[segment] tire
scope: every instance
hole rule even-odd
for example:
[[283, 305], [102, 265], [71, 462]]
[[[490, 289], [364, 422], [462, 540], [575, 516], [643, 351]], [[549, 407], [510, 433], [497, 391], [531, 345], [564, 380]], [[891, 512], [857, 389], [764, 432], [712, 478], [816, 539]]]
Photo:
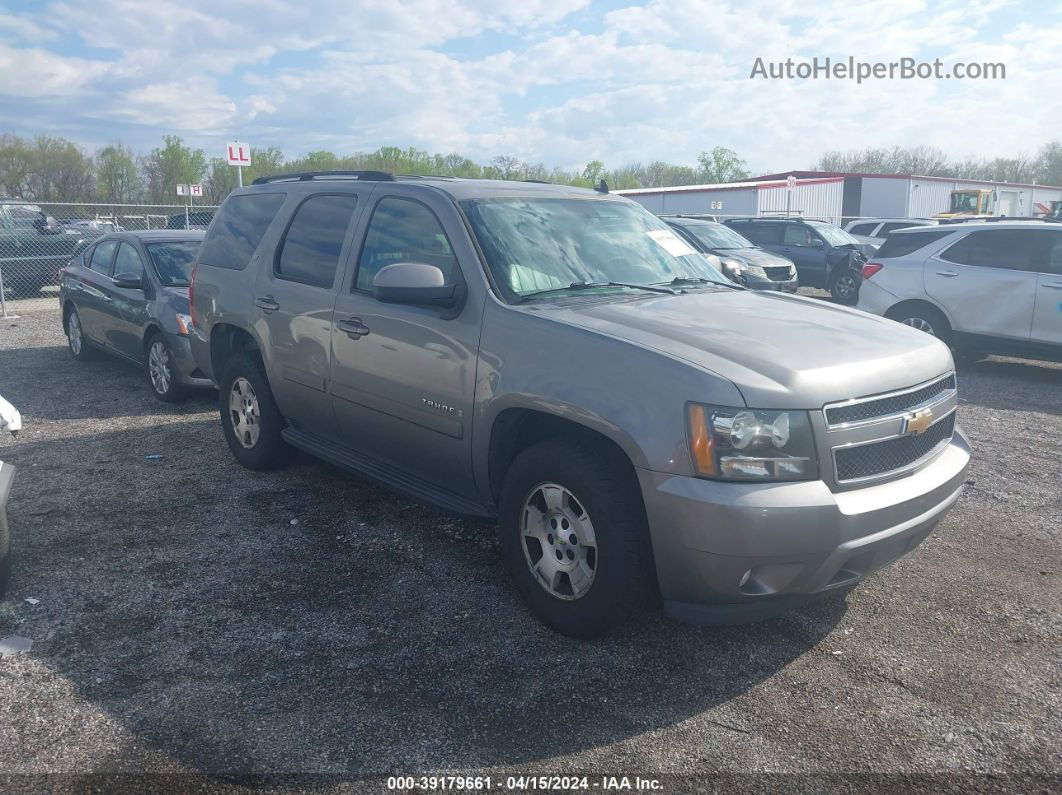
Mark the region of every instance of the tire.
[[831, 273], [828, 286], [831, 297], [838, 303], [849, 306], [855, 305], [858, 300], [860, 280], [848, 267], [838, 267]]
[[144, 368], [148, 383], [154, 396], [163, 402], [172, 403], [184, 400], [188, 394], [187, 388], [178, 382], [175, 359], [161, 332], [156, 332], [151, 335], [145, 348]]
[[[611, 451], [594, 442], [557, 440], [543, 441], [521, 452], [507, 472], [500, 499], [499, 530], [503, 559], [530, 610], [540, 621], [558, 632], [576, 638], [594, 638], [622, 624], [652, 596], [654, 567], [646, 517], [639, 489], [627, 462]], [[537, 534], [524, 536], [525, 514], [530, 529], [538, 528]]]
[[69, 312], [64, 323], [64, 328], [68, 341], [68, 348], [75, 359], [79, 361], [86, 361], [95, 358], [95, 352], [85, 337], [78, 312], [76, 308], [72, 308]]
[[933, 335], [949, 346], [952, 344], [952, 330], [946, 317], [941, 312], [931, 305], [919, 302], [896, 305], [886, 313], [886, 317], [893, 320]]
[[219, 406], [224, 433], [230, 449], [235, 458], [247, 468], [260, 471], [277, 469], [291, 461], [295, 451], [282, 439], [281, 432], [286, 424], [276, 404], [261, 360], [257, 354], [244, 352], [236, 355], [226, 363], [219, 388]]

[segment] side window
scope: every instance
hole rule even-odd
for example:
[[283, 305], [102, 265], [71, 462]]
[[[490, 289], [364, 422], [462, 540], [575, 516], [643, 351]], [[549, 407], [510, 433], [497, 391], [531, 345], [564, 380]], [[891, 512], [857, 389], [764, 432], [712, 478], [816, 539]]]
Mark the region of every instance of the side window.
[[813, 240], [817, 239], [812, 231], [806, 226], [802, 224], [792, 223], [786, 223], [785, 227], [783, 244], [789, 246], [808, 247], [813, 245]]
[[131, 273], [136, 274], [142, 277], [144, 268], [140, 255], [133, 245], [127, 242], [122, 242], [120, 246], [116, 257], [113, 271], [115, 275], [120, 274]]
[[[850, 229], [846, 230], [853, 235], [861, 235], [870, 236], [877, 225], [877, 222], [866, 222], [853, 225]], [[884, 229], [881, 231], [884, 233]]]
[[225, 201], [209, 230], [201, 246], [199, 261], [207, 265], [238, 270], [245, 269], [285, 198], [284, 193], [252, 193], [231, 197]]
[[[786, 224], [749, 224], [749, 230], [753, 236], [753, 241], [762, 245], [782, 245], [782, 237]], [[740, 234], [744, 235], [744, 230], [742, 229]]]
[[106, 275], [110, 275], [111, 271], [111, 266], [118, 243], [118, 241], [112, 240], [107, 240], [99, 243], [95, 248], [89, 265], [90, 269], [99, 273]]
[[275, 264], [275, 273], [280, 278], [326, 289], [333, 286], [345, 237], [356, 206], [357, 196], [348, 195], [314, 195], [300, 204], [291, 220], [280, 247]]
[[1037, 237], [1028, 230], [985, 230], [971, 233], [941, 253], [940, 257], [944, 260], [970, 266], [1017, 270], [1029, 270], [1037, 247]]
[[899, 229], [910, 228], [914, 226], [920, 226], [920, 224], [899, 222], [884, 223], [877, 236], [884, 236], [893, 231]]
[[1058, 232], [1048, 232], [1050, 243], [1047, 254], [1047, 267], [1045, 272], [1055, 274], [1062, 275], [1062, 233]]
[[457, 276], [458, 267], [449, 241], [439, 220], [427, 206], [417, 201], [403, 198], [387, 197], [379, 201], [373, 213], [359, 260], [355, 288], [370, 291], [375, 274], [388, 265], [403, 262], [419, 262], [437, 266], [442, 270], [447, 284], [452, 284]]

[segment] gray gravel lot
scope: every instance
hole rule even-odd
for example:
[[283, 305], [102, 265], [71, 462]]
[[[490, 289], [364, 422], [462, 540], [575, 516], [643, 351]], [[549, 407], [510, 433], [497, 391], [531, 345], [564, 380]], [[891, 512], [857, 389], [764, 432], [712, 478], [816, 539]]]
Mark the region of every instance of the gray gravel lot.
[[[211, 392], [174, 407], [155, 402], [138, 371], [115, 360], [75, 363], [66, 350], [54, 304], [43, 304], [0, 324], [0, 392], [23, 411], [25, 429], [16, 440], [0, 440], [0, 457], [19, 467], [10, 509], [17, 560], [11, 595], [0, 604], [0, 634], [33, 638], [32, 651], [0, 661], [0, 778], [10, 790], [123, 784], [140, 789], [242, 788], [293, 774], [292, 786], [383, 788], [382, 775], [456, 771], [504, 777], [516, 773], [661, 776], [667, 791], [689, 791], [696, 777], [755, 772], [794, 774], [769, 780], [772, 788], [925, 789], [1045, 790], [1060, 787], [1062, 768], [1062, 366], [996, 358], [960, 369], [961, 421], [977, 451], [966, 496], [924, 545], [847, 596], [752, 627], [690, 628], [650, 614], [605, 641], [578, 642], [553, 634], [532, 620], [505, 577], [491, 526], [424, 507], [307, 457], [279, 473], [241, 470], [225, 447]], [[768, 780], [734, 777], [729, 789], [763, 789]], [[870, 778], [820, 778], [871, 773]]]

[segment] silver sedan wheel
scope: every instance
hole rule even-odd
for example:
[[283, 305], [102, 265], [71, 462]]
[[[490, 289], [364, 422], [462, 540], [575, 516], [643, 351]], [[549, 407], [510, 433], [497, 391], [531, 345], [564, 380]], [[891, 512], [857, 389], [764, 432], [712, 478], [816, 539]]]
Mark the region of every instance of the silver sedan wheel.
[[229, 399], [229, 414], [233, 429], [237, 438], [242, 446], [249, 449], [254, 447], [258, 440], [260, 433], [260, 413], [258, 399], [249, 381], [239, 376], [234, 382], [231, 389]]
[[912, 327], [936, 337], [935, 330], [932, 325], [926, 319], [919, 317], [910, 317], [900, 321], [905, 325]]
[[160, 394], [165, 395], [169, 390], [172, 378], [170, 354], [162, 341], [156, 341], [150, 346], [148, 361], [150, 379], [155, 390]]
[[79, 316], [77, 312], [72, 312], [67, 322], [67, 327], [69, 346], [72, 352], [75, 356], [80, 354], [83, 346], [82, 331]]
[[521, 519], [521, 540], [525, 558], [531, 572], [541, 587], [556, 598], [567, 601], [579, 599], [588, 593], [593, 583], [598, 562], [595, 532], [589, 515], [572, 493], [562, 486], [552, 483], [544, 483], [533, 488], [525, 499]]

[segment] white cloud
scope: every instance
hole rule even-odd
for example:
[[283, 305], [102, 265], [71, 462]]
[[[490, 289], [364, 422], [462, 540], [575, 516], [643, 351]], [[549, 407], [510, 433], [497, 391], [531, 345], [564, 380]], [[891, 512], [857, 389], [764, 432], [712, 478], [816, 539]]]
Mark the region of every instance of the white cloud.
[[[0, 18], [0, 121], [63, 128], [53, 100], [63, 98], [70, 130], [113, 121], [152, 140], [171, 130], [207, 146], [232, 134], [295, 154], [319, 147], [347, 151], [392, 144], [468, 154], [483, 159], [505, 152], [532, 161], [573, 166], [595, 157], [615, 166], [628, 160], [694, 162], [697, 152], [721, 144], [736, 149], [759, 170], [808, 166], [826, 149], [931, 144], [961, 155], [1005, 155], [1034, 149], [1062, 127], [1062, 108], [1050, 100], [1062, 74], [1057, 54], [1062, 44], [1062, 16], [1034, 10], [1034, 3], [991, 0], [972, 5], [962, 0], [835, 3], [800, 0], [658, 0], [600, 13], [583, 0], [309, 0], [305, 2], [218, 0], [99, 0], [91, 6], [64, 0], [30, 16]], [[1008, 70], [1004, 81], [750, 81], [753, 60], [849, 56], [872, 61], [912, 57], [1005, 62]], [[61, 43], [73, 35], [95, 55], [67, 56]], [[101, 125], [101, 140], [113, 135]]]

